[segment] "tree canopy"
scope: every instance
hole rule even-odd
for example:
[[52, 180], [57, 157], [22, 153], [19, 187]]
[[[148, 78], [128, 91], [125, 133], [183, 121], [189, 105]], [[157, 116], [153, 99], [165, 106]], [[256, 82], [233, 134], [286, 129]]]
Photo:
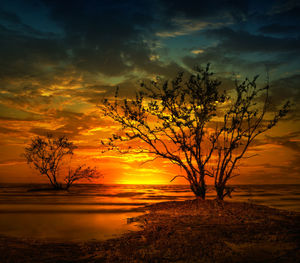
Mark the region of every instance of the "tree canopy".
[[155, 158], [163, 158], [182, 168], [183, 174], [174, 176], [173, 180], [177, 177], [182, 177], [186, 179], [195, 195], [204, 199], [207, 187], [206, 182], [207, 177], [214, 178], [216, 191], [219, 199], [223, 199], [226, 195], [230, 195], [231, 189], [227, 187], [227, 182], [236, 175], [233, 171], [244, 156], [251, 142], [260, 134], [274, 127], [280, 119], [286, 115], [290, 104], [286, 103], [273, 117], [266, 117], [269, 101], [269, 85], [259, 88], [256, 84], [257, 76], [251, 80], [247, 79], [241, 83], [235, 82], [235, 94], [230, 96], [222, 86], [220, 81], [215, 78], [208, 64], [206, 68], [196, 67], [194, 73], [190, 74], [179, 73], [172, 81], [159, 80], [141, 84], [141, 90], [137, 92], [135, 98], [129, 99], [119, 99], [117, 88], [114, 99], [104, 99], [103, 106], [104, 115], [108, 116], [121, 125], [121, 132], [113, 134], [110, 139], [102, 143], [109, 149], [119, 149], [120, 143], [135, 140], [140, 140], [139, 147], [134, 149], [136, 153], [140, 152], [153, 154]]
[[[42, 176], [46, 176], [49, 180], [54, 189], [63, 189], [62, 182], [58, 181], [61, 167], [63, 163], [64, 158], [68, 156], [72, 156], [74, 154], [73, 150], [77, 148], [66, 136], [61, 136], [55, 139], [52, 134], [48, 134], [45, 138], [38, 136], [32, 139], [30, 144], [27, 148], [26, 146], [24, 155], [26, 159], [28, 164], [32, 164], [33, 166]], [[95, 168], [86, 167], [86, 168], [82, 165], [74, 169], [69, 168], [69, 173], [65, 176], [64, 180], [66, 184], [66, 190], [76, 181], [84, 179], [91, 180], [100, 176]]]

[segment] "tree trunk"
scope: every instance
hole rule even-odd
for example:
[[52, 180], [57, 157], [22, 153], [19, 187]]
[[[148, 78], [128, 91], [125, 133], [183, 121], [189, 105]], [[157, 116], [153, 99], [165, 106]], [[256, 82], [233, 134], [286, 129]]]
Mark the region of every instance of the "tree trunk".
[[215, 186], [215, 187], [217, 194], [217, 200], [223, 200], [225, 195], [224, 194], [224, 189], [226, 189], [222, 186]]
[[206, 192], [206, 185], [195, 184], [191, 184], [190, 187], [193, 192], [197, 198], [202, 198], [200, 199], [205, 200]]
[[229, 186], [224, 185], [226, 184], [223, 184], [219, 185], [215, 185], [215, 187], [217, 194], [217, 198], [218, 200], [222, 200], [225, 198], [223, 197], [229, 196], [227, 197], [231, 198], [231, 194], [234, 190], [234, 188]]
[[68, 190], [72, 184], [72, 182], [68, 181], [66, 184], [66, 185], [65, 189]]
[[61, 183], [59, 183], [56, 181], [54, 185], [53, 183], [54, 188], [58, 190], [63, 189], [63, 187]]

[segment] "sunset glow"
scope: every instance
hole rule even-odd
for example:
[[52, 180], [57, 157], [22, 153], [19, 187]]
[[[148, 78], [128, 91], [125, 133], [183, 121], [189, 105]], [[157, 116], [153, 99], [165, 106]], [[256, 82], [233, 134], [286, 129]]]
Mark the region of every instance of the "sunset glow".
[[300, 232], [300, 0], [216, 0], [212, 1], [174, 0], [0, 0], [0, 263], [71, 262], [91, 263], [176, 262], [275, 262], [279, 263], [300, 262], [299, 244]]
[[[56, 136], [65, 135], [78, 146], [71, 161], [67, 166], [73, 166], [79, 163], [98, 168], [104, 176], [94, 183], [123, 184], [176, 184], [187, 183], [181, 178], [169, 183], [173, 177], [184, 172], [167, 161], [159, 159], [151, 161], [155, 157], [145, 153], [121, 154], [115, 151], [103, 152], [102, 142], [121, 128], [109, 118], [104, 116], [99, 107], [103, 98], [112, 98], [118, 85], [121, 98], [132, 97], [142, 81], [160, 78], [172, 79], [179, 70], [190, 71], [196, 64], [205, 65], [210, 62], [215, 73], [229, 93], [233, 92], [235, 79], [241, 80], [260, 74], [258, 85], [265, 85], [267, 72], [270, 80], [272, 107], [277, 108], [288, 99], [294, 104], [288, 116], [269, 132], [258, 137], [249, 149], [248, 156], [256, 155], [240, 165], [239, 170], [240, 176], [234, 179], [233, 183], [247, 184], [252, 183], [299, 183], [300, 153], [299, 83], [300, 79], [298, 17], [293, 15], [293, 7], [290, 1], [267, 2], [258, 8], [246, 7], [241, 3], [236, 7], [194, 3], [192, 8], [177, 1], [144, 1], [127, 1], [120, 3], [101, 1], [91, 8], [89, 5], [71, 5], [66, 1], [41, 1], [37, 3], [17, 1], [3, 1], [0, 5], [1, 44], [0, 103], [0, 182], [18, 182], [39, 183], [48, 181], [27, 165], [22, 153], [32, 138], [52, 133]], [[138, 149], [140, 142], [135, 140], [131, 145], [133, 149]], [[207, 9], [200, 5], [208, 5]]]

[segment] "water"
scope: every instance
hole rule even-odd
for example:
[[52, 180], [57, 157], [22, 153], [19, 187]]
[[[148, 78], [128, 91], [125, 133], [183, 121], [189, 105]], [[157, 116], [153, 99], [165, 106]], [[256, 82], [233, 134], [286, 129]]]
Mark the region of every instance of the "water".
[[[77, 241], [84, 241], [94, 239], [103, 240], [117, 236], [128, 231], [138, 230], [137, 224], [127, 224], [127, 219], [143, 214], [143, 205], [164, 201], [193, 199], [194, 197], [188, 186], [183, 185], [75, 185], [68, 191], [51, 191], [29, 192], [28, 189], [46, 187], [39, 185], [11, 185], [0, 185], [0, 234], [19, 237], [45, 239]], [[261, 204], [276, 208], [294, 211], [300, 211], [300, 185], [241, 185], [235, 187], [233, 198], [227, 200], [252, 202], [257, 204]], [[215, 194], [211, 188], [206, 195], [208, 199], [215, 198]]]

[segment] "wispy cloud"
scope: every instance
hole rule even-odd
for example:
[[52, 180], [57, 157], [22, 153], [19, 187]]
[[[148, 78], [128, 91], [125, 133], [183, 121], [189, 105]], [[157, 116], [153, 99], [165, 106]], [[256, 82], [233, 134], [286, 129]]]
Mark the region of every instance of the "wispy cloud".
[[172, 23], [173, 23], [174, 30], [164, 31], [160, 31], [156, 33], [156, 36], [164, 38], [171, 37], [175, 37], [179, 36], [188, 35], [202, 30], [216, 28], [222, 27], [231, 23], [213, 22], [207, 22], [194, 20], [186, 19], [173, 19]]

